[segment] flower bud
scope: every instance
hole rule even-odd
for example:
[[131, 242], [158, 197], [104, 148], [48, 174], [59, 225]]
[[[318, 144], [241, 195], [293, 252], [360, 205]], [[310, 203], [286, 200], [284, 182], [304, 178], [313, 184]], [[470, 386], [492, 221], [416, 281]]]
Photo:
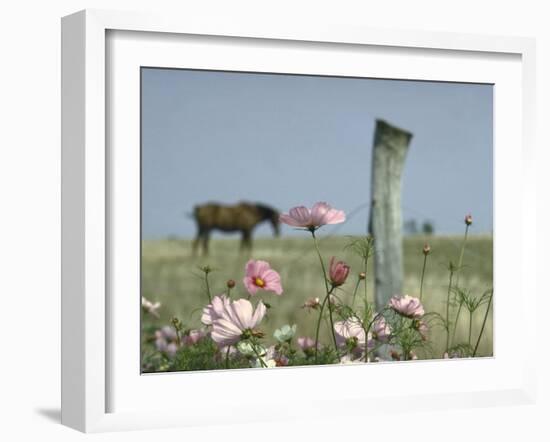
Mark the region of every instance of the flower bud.
[[320, 304], [320, 299], [317, 297], [313, 298], [308, 298], [304, 304], [303, 303], [302, 308], [313, 309], [315, 309], [319, 308]]
[[171, 320], [171, 323], [173, 326], [177, 331], [181, 331], [182, 327], [182, 323], [181, 322], [177, 317], [173, 317]]
[[330, 280], [333, 286], [340, 286], [344, 284], [349, 274], [350, 270], [350, 266], [345, 263], [346, 262], [340, 261], [335, 261], [335, 257], [332, 257], [330, 261], [329, 274]]
[[257, 329], [253, 329], [252, 331], [251, 329], [251, 336], [257, 338], [263, 338], [265, 335], [266, 334], [262, 331]]
[[228, 279], [230, 280], [227, 280], [226, 284], [229, 289], [231, 289], [235, 287], [236, 283], [233, 279]]
[[393, 349], [390, 353], [391, 358], [394, 360], [399, 361], [401, 358], [398, 352], [394, 350]]
[[473, 223], [473, 219], [471, 214], [467, 214], [469, 215], [466, 215], [464, 221], [467, 226], [469, 226]]
[[431, 249], [430, 245], [426, 243], [423, 248], [423, 253], [426, 257], [431, 251]]
[[365, 280], [366, 278], [366, 273], [364, 272], [360, 272], [358, 276], [360, 280]]

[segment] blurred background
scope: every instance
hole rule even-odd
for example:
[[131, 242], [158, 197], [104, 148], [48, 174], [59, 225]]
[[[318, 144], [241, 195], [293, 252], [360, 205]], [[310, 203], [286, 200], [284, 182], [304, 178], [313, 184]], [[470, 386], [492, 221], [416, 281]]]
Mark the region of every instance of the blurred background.
[[[308, 297], [322, 296], [324, 285], [309, 234], [281, 225], [281, 237], [274, 238], [270, 224], [264, 221], [254, 230], [252, 252], [239, 253], [239, 235], [213, 232], [209, 256], [193, 256], [191, 244], [197, 232], [192, 208], [207, 202], [234, 204], [243, 201], [266, 204], [279, 211], [324, 200], [348, 213], [347, 223], [320, 229], [321, 249], [326, 259], [333, 255], [350, 263], [354, 273], [343, 290], [351, 293], [361, 262], [345, 248], [350, 236], [366, 235], [370, 197], [371, 159], [375, 119], [380, 118], [413, 133], [403, 177], [403, 202], [405, 270], [405, 292], [417, 297], [423, 260], [422, 247], [427, 240], [432, 247], [423, 289], [426, 310], [443, 312], [447, 289], [449, 260], [457, 262], [464, 229], [464, 215], [472, 213], [474, 220], [465, 254], [461, 285], [480, 295], [492, 286], [492, 184], [493, 180], [492, 121], [493, 92], [492, 85], [200, 71], [142, 68], [142, 295], [162, 303], [160, 325], [165, 324], [176, 314], [188, 327], [199, 327], [200, 311], [207, 299], [198, 268], [208, 264], [216, 270], [211, 274], [213, 294], [221, 293], [230, 277], [238, 282], [235, 293], [245, 295], [242, 280], [245, 262], [250, 258], [268, 260], [281, 275], [285, 292], [282, 297], [267, 293], [261, 296], [274, 307], [264, 327], [268, 334], [285, 323], [298, 324], [298, 335], [313, 335], [314, 317], [300, 307]], [[489, 322], [479, 354], [492, 354], [492, 328]], [[373, 267], [368, 268], [369, 297], [372, 301]], [[439, 336], [433, 336], [433, 347], [440, 353]], [[475, 331], [483, 319], [481, 312], [475, 318]]]

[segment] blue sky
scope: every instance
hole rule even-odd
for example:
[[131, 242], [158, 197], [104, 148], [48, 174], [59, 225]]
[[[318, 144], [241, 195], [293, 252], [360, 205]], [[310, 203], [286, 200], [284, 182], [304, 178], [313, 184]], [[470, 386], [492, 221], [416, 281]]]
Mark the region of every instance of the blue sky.
[[[491, 85], [370, 79], [155, 69], [143, 68], [142, 73], [142, 229], [144, 238], [160, 238], [168, 236], [191, 237], [195, 234], [195, 224], [187, 215], [196, 204], [208, 201], [231, 203], [243, 200], [263, 202], [284, 211], [295, 205], [310, 205], [317, 201], [326, 201], [351, 215], [338, 232], [344, 234], [365, 234], [370, 196], [370, 168], [375, 120], [380, 118], [413, 133], [403, 178], [403, 219], [430, 220], [435, 225], [436, 233], [462, 233], [464, 215], [470, 211], [474, 217], [473, 233], [492, 232], [493, 90]], [[262, 226], [256, 234], [270, 235], [269, 226]], [[292, 229], [285, 229], [283, 234], [293, 234]]]

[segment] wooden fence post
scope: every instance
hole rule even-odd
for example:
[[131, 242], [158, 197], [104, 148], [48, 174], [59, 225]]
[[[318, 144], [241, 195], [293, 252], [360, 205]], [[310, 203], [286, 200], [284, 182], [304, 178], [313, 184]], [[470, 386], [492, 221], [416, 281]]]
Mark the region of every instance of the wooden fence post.
[[401, 179], [405, 160], [412, 134], [401, 129], [393, 126], [382, 120], [377, 120], [374, 141], [372, 164], [372, 173], [371, 206], [369, 229], [374, 239], [375, 261], [375, 303], [378, 311], [388, 304], [389, 299], [396, 294], [402, 294], [403, 286], [403, 260], [401, 194]]

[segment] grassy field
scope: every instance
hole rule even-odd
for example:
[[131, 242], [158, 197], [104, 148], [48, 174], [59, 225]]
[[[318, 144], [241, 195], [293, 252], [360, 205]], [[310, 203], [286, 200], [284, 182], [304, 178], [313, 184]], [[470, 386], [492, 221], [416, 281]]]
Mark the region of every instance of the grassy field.
[[[188, 327], [199, 328], [201, 308], [208, 303], [205, 287], [199, 267], [207, 264], [216, 270], [210, 274], [212, 294], [221, 294], [225, 289], [225, 283], [229, 278], [238, 281], [233, 293], [237, 296], [246, 294], [242, 281], [246, 261], [250, 258], [267, 260], [281, 275], [284, 292], [280, 297], [270, 293], [259, 295], [272, 306], [267, 319], [262, 322], [262, 327], [270, 341], [274, 330], [285, 324], [298, 324], [297, 336], [314, 336], [316, 312], [310, 313], [300, 307], [308, 297], [323, 297], [324, 286], [318, 259], [309, 236], [302, 237], [255, 239], [253, 253], [241, 256], [238, 251], [238, 239], [215, 239], [211, 241], [209, 257], [191, 257], [191, 240], [158, 240], [144, 241], [142, 245], [142, 295], [153, 301], [161, 301], [160, 318], [154, 322], [160, 326], [168, 324], [171, 317], [176, 316]], [[434, 311], [444, 315], [449, 275], [447, 268], [450, 260], [457, 264], [462, 237], [433, 236], [428, 240], [433, 250], [428, 258], [424, 287], [423, 303], [427, 312]], [[473, 236], [468, 239], [463, 261], [465, 266], [460, 275], [460, 285], [478, 296], [492, 287], [493, 264], [492, 249], [492, 236]], [[352, 274], [339, 294], [350, 299], [358, 272], [362, 271], [360, 258], [344, 248], [349, 241], [347, 236], [320, 238], [320, 249], [326, 261], [333, 255], [351, 264]], [[412, 236], [404, 239], [405, 267], [405, 293], [418, 297], [423, 259], [422, 249], [425, 238]], [[492, 355], [492, 314], [490, 314], [484, 335], [478, 351], [479, 356]], [[436, 328], [431, 335], [431, 342], [435, 357], [441, 357], [445, 344], [445, 334], [442, 328]], [[456, 343], [467, 342], [468, 325], [467, 316], [465, 309], [458, 327]], [[483, 306], [474, 317], [473, 336], [477, 338], [485, 310]], [[373, 302], [373, 269], [371, 260], [368, 271], [368, 298]]]

